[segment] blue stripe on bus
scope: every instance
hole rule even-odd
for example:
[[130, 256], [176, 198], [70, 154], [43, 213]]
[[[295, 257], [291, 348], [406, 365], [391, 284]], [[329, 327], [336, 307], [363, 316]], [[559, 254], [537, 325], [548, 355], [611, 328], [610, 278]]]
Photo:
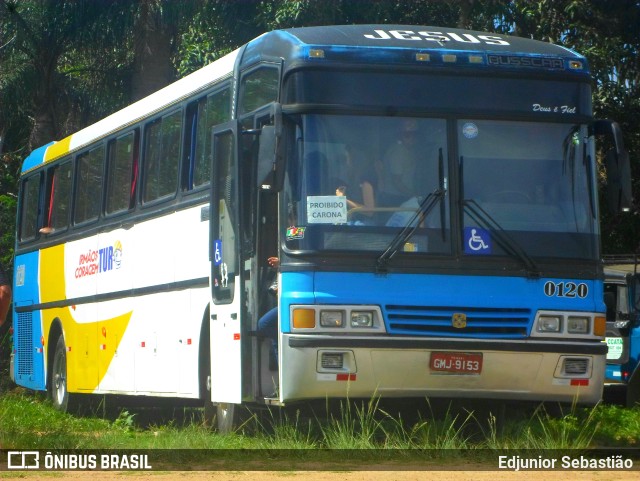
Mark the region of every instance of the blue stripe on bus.
[[47, 144], [32, 151], [22, 164], [22, 173], [30, 170], [44, 163], [44, 159], [47, 148], [55, 142], [51, 142]]
[[[602, 282], [590, 280], [562, 279], [530, 279], [519, 277], [460, 276], [454, 275], [391, 274], [383, 276], [365, 273], [327, 272], [310, 273], [284, 272], [281, 279], [282, 287], [282, 303], [281, 324], [283, 332], [290, 332], [289, 304], [317, 304], [322, 305], [357, 304], [381, 306], [388, 333], [401, 335], [494, 338], [515, 339], [528, 337], [537, 310], [604, 312]], [[557, 283], [585, 284], [589, 290], [584, 297], [548, 296], [545, 292], [545, 284], [550, 281]], [[453, 329], [451, 323], [452, 315], [459, 312], [467, 315], [467, 329]]]
[[[36, 390], [45, 390], [44, 352], [41, 340], [43, 335], [42, 317], [40, 311], [35, 311], [24, 313], [18, 313], [14, 311], [15, 336], [14, 343], [16, 351], [14, 362], [15, 378], [21, 386]], [[14, 279], [13, 302], [14, 308], [38, 304], [40, 300], [39, 287], [39, 251], [33, 252], [16, 256], [14, 263]], [[16, 284], [20, 280], [20, 285]]]

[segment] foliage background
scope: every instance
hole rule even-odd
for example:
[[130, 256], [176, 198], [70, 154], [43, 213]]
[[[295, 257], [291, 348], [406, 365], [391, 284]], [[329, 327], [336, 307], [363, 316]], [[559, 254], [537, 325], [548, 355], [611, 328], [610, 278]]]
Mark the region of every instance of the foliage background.
[[[7, 271], [12, 272], [17, 186], [21, 161], [34, 148], [78, 130], [214, 60], [262, 33], [271, 29], [324, 24], [387, 23], [458, 27], [517, 35], [556, 43], [578, 51], [587, 57], [594, 75], [593, 98], [596, 117], [615, 119], [621, 124], [631, 156], [633, 178], [639, 179], [640, 123], [640, 2], [629, 0], [550, 0], [528, 1], [468, 0], [442, 1], [420, 0], [0, 0], [0, 261]], [[639, 248], [640, 217], [637, 212], [612, 217], [603, 209], [603, 253], [635, 253]]]

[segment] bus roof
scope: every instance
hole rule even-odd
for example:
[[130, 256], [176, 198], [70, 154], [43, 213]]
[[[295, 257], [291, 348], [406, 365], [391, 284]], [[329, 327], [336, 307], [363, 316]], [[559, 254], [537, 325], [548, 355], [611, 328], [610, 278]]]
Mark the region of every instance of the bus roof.
[[53, 142], [32, 151], [22, 164], [23, 174], [43, 164], [64, 156], [94, 142], [207, 88], [227, 76], [231, 76], [236, 62], [240, 61], [240, 68], [270, 57], [284, 60], [286, 69], [321, 61], [357, 62], [373, 64], [414, 63], [423, 67], [432, 66], [491, 68], [514, 70], [560, 71], [583, 75], [588, 73], [586, 60], [581, 56], [563, 47], [549, 43], [500, 34], [439, 27], [390, 25], [345, 25], [341, 26], [308, 27], [279, 30], [266, 33], [248, 43], [244, 50], [239, 49], [154, 93], [57, 142]]
[[545, 42], [501, 34], [440, 27], [396, 25], [345, 25], [295, 28], [266, 33], [248, 44], [242, 58], [242, 65], [249, 65], [265, 58], [283, 59], [286, 70], [301, 63], [325, 62], [330, 61], [391, 64], [399, 62], [410, 63], [424, 67], [445, 65], [449, 68], [469, 66], [476, 68], [524, 69], [542, 71], [560, 71], [584, 75], [588, 73], [587, 63], [584, 57], [564, 47]]
[[52, 142], [32, 151], [23, 163], [22, 170], [23, 174], [42, 164], [63, 156], [95, 141], [111, 134], [146, 117], [198, 92], [207, 88], [225, 77], [231, 77], [239, 50], [236, 50], [154, 93], [57, 142]]
[[555, 55], [567, 57], [582, 58], [581, 56], [563, 47], [545, 42], [507, 35], [442, 27], [395, 25], [345, 25], [343, 26], [309, 27], [286, 29], [285, 32], [294, 37], [301, 43], [309, 45], [372, 47], [387, 47], [421, 49], [431, 48], [445, 50], [522, 53], [537, 55]]

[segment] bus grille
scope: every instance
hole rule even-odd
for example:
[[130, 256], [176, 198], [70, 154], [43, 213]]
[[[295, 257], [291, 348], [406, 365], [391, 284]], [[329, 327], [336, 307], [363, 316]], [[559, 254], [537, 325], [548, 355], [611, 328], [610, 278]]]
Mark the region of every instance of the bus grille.
[[16, 358], [17, 363], [16, 370], [16, 376], [29, 377], [33, 375], [33, 354], [34, 352], [32, 328], [32, 313], [17, 313], [17, 319], [15, 345], [17, 355]]
[[[531, 316], [530, 309], [520, 308], [437, 307], [427, 306], [417, 306], [385, 305], [388, 332], [391, 334], [479, 338], [527, 338]], [[453, 327], [453, 321], [454, 314], [466, 314], [466, 327]]]

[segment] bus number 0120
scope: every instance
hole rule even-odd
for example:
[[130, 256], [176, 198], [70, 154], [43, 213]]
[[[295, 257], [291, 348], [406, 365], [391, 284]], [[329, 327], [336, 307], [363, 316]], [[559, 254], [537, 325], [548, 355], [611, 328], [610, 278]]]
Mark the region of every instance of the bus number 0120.
[[560, 282], [556, 283], [551, 281], [547, 281], [544, 286], [544, 292], [546, 296], [553, 297], [553, 296], [571, 298], [586, 298], [588, 294], [588, 286], [584, 283], [577, 284], [573, 282]]

